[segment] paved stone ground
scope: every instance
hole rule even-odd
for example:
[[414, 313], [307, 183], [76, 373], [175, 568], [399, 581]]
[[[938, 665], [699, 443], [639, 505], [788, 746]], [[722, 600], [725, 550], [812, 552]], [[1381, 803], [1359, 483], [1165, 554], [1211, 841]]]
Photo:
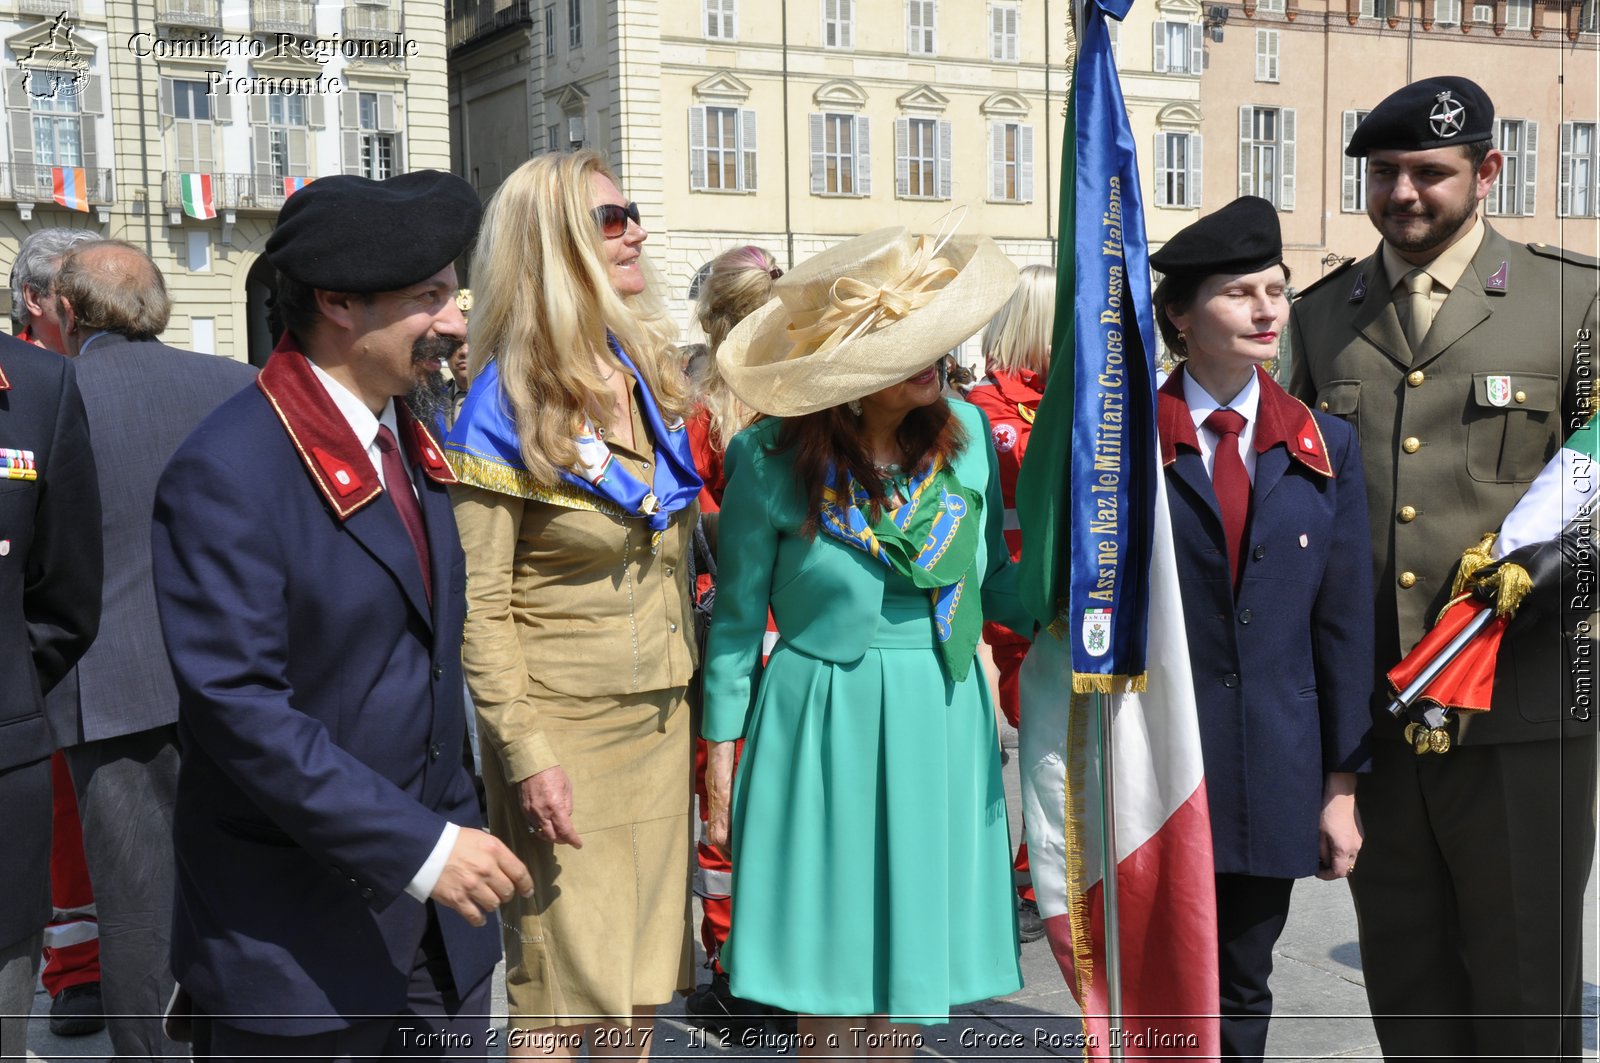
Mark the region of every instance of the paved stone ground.
[[[1277, 947], [1273, 982], [1275, 1013], [1268, 1040], [1268, 1057], [1276, 1060], [1381, 1059], [1366, 1006], [1353, 911], [1346, 885], [1312, 880], [1297, 883], [1290, 918]], [[1044, 940], [1023, 946], [1024, 987], [1016, 994], [960, 1009], [949, 1026], [927, 1028], [918, 1057], [955, 1060], [1079, 1058], [1072, 1040], [1081, 1034], [1077, 1007]], [[721, 1046], [705, 1040], [683, 1022], [683, 1001], [676, 998], [657, 1021], [655, 1059], [734, 1059], [779, 1055], [774, 1046]], [[47, 1021], [49, 998], [40, 990], [35, 996], [35, 1021], [29, 1037], [29, 1057], [57, 1061], [105, 1058], [111, 1053], [106, 1035], [66, 1040], [49, 1035]], [[1586, 908], [1585, 1009], [1590, 1018], [1585, 1029], [1585, 1057], [1597, 1058], [1595, 1015], [1600, 1009], [1600, 953], [1597, 944], [1596, 874], [1591, 876]], [[1013, 832], [1018, 829], [1018, 781], [1014, 765], [1007, 768], [1006, 780]], [[497, 977], [496, 1014], [505, 1015], [503, 980]], [[1001, 738], [1014, 755], [1015, 734], [1009, 731]]]

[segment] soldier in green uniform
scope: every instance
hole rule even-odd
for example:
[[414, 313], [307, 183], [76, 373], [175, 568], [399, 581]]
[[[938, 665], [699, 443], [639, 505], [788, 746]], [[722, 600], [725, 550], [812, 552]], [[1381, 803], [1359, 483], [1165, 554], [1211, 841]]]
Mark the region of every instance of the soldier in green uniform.
[[[1380, 676], [1416, 644], [1446, 601], [1461, 552], [1495, 528], [1588, 410], [1596, 323], [1597, 262], [1544, 244], [1515, 245], [1492, 230], [1477, 212], [1505, 162], [1492, 143], [1493, 105], [1481, 88], [1463, 77], [1436, 77], [1410, 84], [1382, 101], [1355, 131], [1346, 154], [1367, 159], [1367, 212], [1383, 239], [1373, 255], [1338, 269], [1307, 289], [1292, 311], [1293, 394], [1357, 427], [1367, 482], [1374, 558], [1376, 667]], [[1417, 754], [1398, 723], [1376, 708], [1373, 772], [1359, 782], [1358, 807], [1367, 831], [1358, 874], [1351, 876], [1368, 997], [1385, 1056], [1550, 1057], [1580, 1052], [1582, 898], [1595, 848], [1596, 742], [1591, 698], [1575, 691], [1575, 675], [1592, 674], [1594, 642], [1576, 638], [1554, 618], [1523, 617], [1510, 626], [1496, 672], [1492, 711], [1453, 723], [1449, 752]]]

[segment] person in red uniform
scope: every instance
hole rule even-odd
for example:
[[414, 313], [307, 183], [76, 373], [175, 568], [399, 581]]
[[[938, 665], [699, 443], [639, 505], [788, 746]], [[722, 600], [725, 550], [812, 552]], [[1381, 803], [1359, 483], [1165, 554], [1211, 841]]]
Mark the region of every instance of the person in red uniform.
[[[770, 300], [773, 282], [783, 273], [769, 253], [752, 245], [727, 250], [713, 260], [699, 291], [696, 314], [707, 341], [707, 350], [697, 382], [698, 406], [686, 423], [696, 467], [704, 483], [699, 500], [704, 527], [714, 543], [716, 520], [726, 482], [723, 461], [727, 443], [758, 416], [730, 392], [716, 364], [716, 350], [735, 324]], [[718, 958], [730, 928], [732, 865], [727, 852], [708, 843], [704, 825], [711, 805], [706, 786], [707, 742], [696, 738], [695, 782], [702, 825], [697, 848], [697, 870], [694, 887], [703, 907], [701, 938], [713, 975], [711, 983], [687, 997], [685, 1010], [691, 1022], [726, 1038], [767, 1020], [768, 1007], [734, 997]], [[714, 573], [702, 567], [697, 576], [696, 603], [709, 605], [713, 590]]]
[[[967, 400], [982, 409], [990, 422], [992, 444], [997, 455], [1005, 513], [1005, 538], [1013, 560], [1019, 559], [1023, 545], [1015, 508], [1016, 484], [1034, 417], [1043, 393], [1049, 362], [1055, 298], [1055, 273], [1050, 267], [1035, 265], [1021, 269], [1018, 289], [1008, 304], [988, 324], [981, 339], [987, 374], [966, 393]], [[984, 622], [984, 635], [999, 673], [1000, 708], [1013, 729], [1019, 723], [1019, 671], [1031, 640], [995, 622]], [[1013, 867], [1019, 900], [1018, 923], [1020, 940], [1035, 941], [1045, 934], [1031, 881], [1025, 840], [1019, 845]]]

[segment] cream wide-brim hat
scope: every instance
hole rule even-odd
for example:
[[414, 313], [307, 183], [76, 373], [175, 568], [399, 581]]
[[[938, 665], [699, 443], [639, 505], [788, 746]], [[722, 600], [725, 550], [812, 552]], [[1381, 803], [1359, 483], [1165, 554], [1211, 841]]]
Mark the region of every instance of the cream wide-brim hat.
[[989, 237], [914, 238], [897, 226], [846, 240], [804, 262], [775, 282], [773, 299], [741, 321], [721, 344], [716, 357], [724, 379], [737, 397], [762, 414], [781, 417], [800, 416], [855, 400], [901, 382], [923, 370], [978, 331], [1007, 303], [1018, 283], [1018, 270]]

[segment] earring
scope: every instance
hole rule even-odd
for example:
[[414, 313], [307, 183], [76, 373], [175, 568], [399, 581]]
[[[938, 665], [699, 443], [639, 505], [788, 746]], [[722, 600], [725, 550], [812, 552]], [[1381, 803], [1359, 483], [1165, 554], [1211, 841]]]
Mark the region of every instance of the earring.
[[1187, 348], [1187, 339], [1186, 330], [1179, 330], [1177, 335], [1178, 341], [1178, 345], [1181, 350], [1186, 352]]
[[862, 407], [859, 400], [853, 399], [847, 402], [847, 407], [852, 414], [859, 418], [862, 413]]

